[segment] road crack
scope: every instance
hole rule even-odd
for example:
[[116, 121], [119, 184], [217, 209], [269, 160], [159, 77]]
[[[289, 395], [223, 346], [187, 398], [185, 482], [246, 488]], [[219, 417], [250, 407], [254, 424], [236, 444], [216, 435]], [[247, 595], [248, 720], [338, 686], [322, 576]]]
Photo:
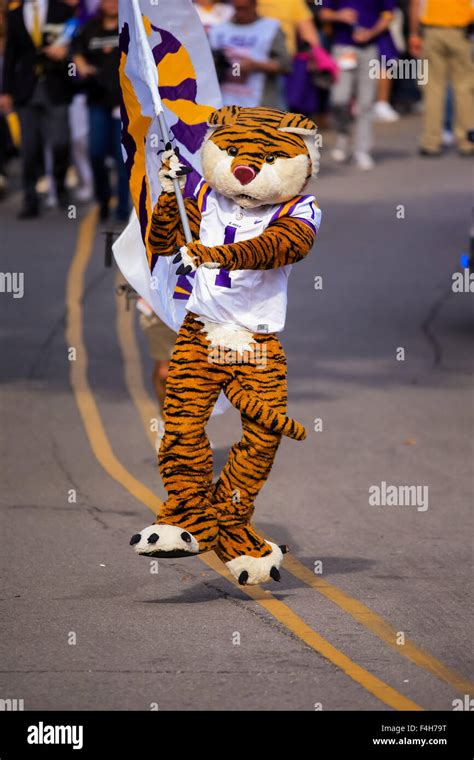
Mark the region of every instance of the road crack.
[[426, 317], [421, 324], [421, 328], [426, 340], [431, 348], [433, 355], [433, 367], [441, 367], [443, 359], [443, 352], [441, 342], [437, 337], [434, 330], [434, 324], [442, 308], [447, 301], [453, 294], [451, 286], [437, 298], [431, 306]]

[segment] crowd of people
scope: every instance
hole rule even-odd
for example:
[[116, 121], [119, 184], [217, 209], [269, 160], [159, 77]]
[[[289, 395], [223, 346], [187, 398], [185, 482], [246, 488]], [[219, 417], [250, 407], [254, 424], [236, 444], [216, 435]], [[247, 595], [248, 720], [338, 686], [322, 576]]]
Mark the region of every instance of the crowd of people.
[[[74, 200], [88, 201], [95, 197], [100, 206], [101, 219], [107, 219], [110, 213], [112, 196], [118, 197], [115, 213], [119, 220], [127, 221], [130, 209], [127, 177], [122, 160], [120, 138], [120, 112], [118, 0], [25, 0], [3, 3], [2, 18], [0, 110], [2, 114], [0, 132], [1, 147], [0, 174], [4, 174], [6, 160], [17, 144], [21, 158], [23, 202], [19, 215], [21, 219], [37, 217], [41, 212], [40, 194], [45, 195], [45, 206], [66, 206], [72, 200], [71, 185], [74, 185]], [[116, 179], [116, 189], [112, 190], [110, 177], [112, 168]]]
[[[361, 171], [373, 169], [373, 121], [393, 123], [423, 102], [424, 123], [418, 152], [427, 158], [441, 156], [445, 146], [455, 144], [461, 156], [472, 156], [474, 121], [471, 23], [474, 19], [472, 0], [226, 0], [194, 0], [197, 12], [209, 38], [224, 104], [276, 107], [309, 115], [323, 128], [334, 128], [337, 137], [330, 158], [339, 163], [352, 160]], [[9, 159], [20, 155], [23, 203], [18, 215], [22, 219], [37, 217], [44, 208], [97, 200], [102, 221], [113, 213], [119, 222], [126, 222], [130, 212], [128, 182], [121, 151], [118, 0], [0, 0], [0, 198], [6, 194]], [[162, 409], [169, 364], [176, 336], [141, 298], [137, 304], [153, 367], [152, 380], [158, 403]], [[420, 88], [418, 68], [401, 65], [419, 60], [427, 63], [428, 73]], [[157, 447], [161, 439], [162, 430], [157, 431]]]
[[[330, 155], [335, 162], [353, 161], [362, 171], [373, 168], [373, 121], [394, 122], [423, 99], [424, 123], [419, 149], [422, 156], [439, 157], [445, 145], [454, 143], [462, 156], [473, 155], [472, 133], [474, 122], [471, 25], [474, 19], [472, 0], [249, 0], [193, 0], [213, 51], [224, 103], [246, 106], [264, 105], [306, 113], [324, 127], [334, 127], [338, 138]], [[18, 152], [21, 158], [23, 201], [19, 216], [24, 219], [38, 216], [44, 206], [67, 205], [72, 197], [78, 202], [97, 199], [102, 220], [110, 217], [112, 196], [118, 198], [113, 213], [125, 222], [130, 210], [126, 172], [121, 158], [118, 14], [118, 0], [0, 0], [0, 193], [5, 193], [8, 158]], [[397, 76], [398, 62], [423, 58], [430, 72], [420, 88], [415, 67], [409, 76]]]

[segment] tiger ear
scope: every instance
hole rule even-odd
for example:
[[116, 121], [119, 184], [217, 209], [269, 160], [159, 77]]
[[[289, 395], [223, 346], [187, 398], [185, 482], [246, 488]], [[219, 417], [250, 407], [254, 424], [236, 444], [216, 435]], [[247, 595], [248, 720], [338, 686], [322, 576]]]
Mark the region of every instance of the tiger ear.
[[225, 126], [230, 126], [236, 124], [241, 108], [237, 106], [227, 106], [214, 111], [213, 111], [209, 118], [207, 123], [210, 130]]
[[304, 115], [288, 113], [284, 116], [278, 128], [278, 131], [300, 135], [306, 146], [311, 162], [311, 172], [313, 177], [317, 176], [319, 172], [320, 162], [320, 154], [318, 144], [318, 132], [317, 125], [310, 119]]
[[278, 128], [279, 131], [307, 136], [316, 135], [317, 131], [317, 125], [309, 118], [301, 114], [286, 113], [282, 119]]

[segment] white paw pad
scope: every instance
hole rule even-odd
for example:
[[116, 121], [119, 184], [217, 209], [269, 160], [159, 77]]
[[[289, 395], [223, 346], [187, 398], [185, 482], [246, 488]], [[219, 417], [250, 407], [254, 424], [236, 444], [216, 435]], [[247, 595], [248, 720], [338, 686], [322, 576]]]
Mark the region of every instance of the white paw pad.
[[199, 553], [199, 546], [198, 542], [191, 533], [177, 526], [162, 524], [154, 524], [132, 536], [130, 543], [137, 554], [146, 556], [167, 558], [193, 556]]
[[234, 577], [237, 579], [240, 585], [255, 585], [272, 580], [276, 581], [280, 581], [280, 575], [279, 568], [283, 560], [283, 554], [289, 549], [286, 546], [280, 547], [271, 542], [265, 542], [273, 548], [271, 553], [263, 557], [254, 557], [246, 555], [241, 555], [226, 563], [225, 563]]
[[195, 263], [195, 258], [190, 255], [186, 246], [182, 246], [180, 249], [181, 259], [182, 264], [186, 267], [190, 266], [192, 271], [196, 271], [197, 267]]

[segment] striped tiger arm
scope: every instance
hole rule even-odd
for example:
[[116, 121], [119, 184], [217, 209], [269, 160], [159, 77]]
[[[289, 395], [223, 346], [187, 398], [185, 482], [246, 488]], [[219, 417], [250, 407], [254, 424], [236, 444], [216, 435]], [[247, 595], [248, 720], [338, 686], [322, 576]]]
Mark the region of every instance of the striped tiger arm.
[[199, 243], [194, 243], [187, 246], [189, 253], [196, 267], [206, 263], [212, 263], [217, 264], [229, 271], [236, 270], [269, 270], [296, 263], [304, 258], [312, 248], [316, 237], [314, 229], [306, 223], [295, 218], [286, 217], [273, 222], [260, 236], [244, 241], [220, 246], [206, 247]]
[[[161, 256], [168, 256], [176, 254], [176, 249], [185, 244], [184, 235], [179, 214], [177, 200], [175, 194], [162, 192], [155, 206], [147, 239], [147, 247], [152, 255]], [[188, 197], [185, 201], [185, 206], [193, 238], [198, 239], [200, 233], [201, 215], [196, 200]]]

